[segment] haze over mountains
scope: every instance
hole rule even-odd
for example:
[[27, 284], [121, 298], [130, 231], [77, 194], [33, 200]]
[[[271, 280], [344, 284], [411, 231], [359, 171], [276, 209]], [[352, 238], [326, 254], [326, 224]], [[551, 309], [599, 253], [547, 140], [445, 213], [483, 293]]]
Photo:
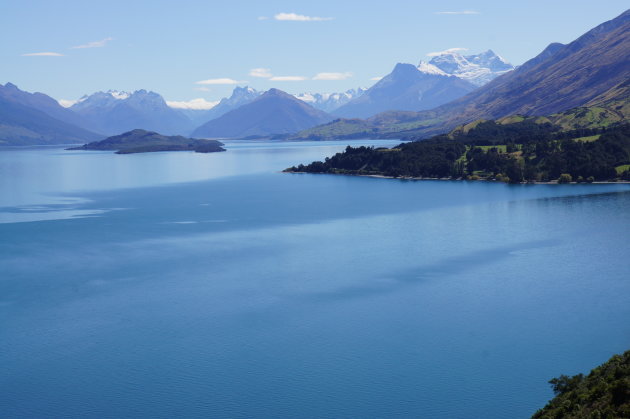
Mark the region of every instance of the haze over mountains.
[[236, 137], [259, 136], [274, 134], [291, 133], [323, 123], [331, 121], [334, 117], [313, 107], [289, 94], [277, 89], [271, 89], [253, 101], [229, 112], [216, 119], [210, 121], [195, 130], [191, 135], [201, 138], [227, 138]]
[[[456, 49], [430, 54], [431, 60], [417, 65], [398, 63], [391, 72], [368, 89], [352, 89], [342, 93], [301, 93], [293, 96], [273, 88], [265, 94], [250, 87], [236, 87], [230, 97], [223, 99], [211, 109], [177, 109], [170, 107], [159, 93], [143, 90], [130, 93], [114, 91], [100, 92], [85, 96], [66, 109], [44, 93], [28, 93], [9, 83], [0, 87], [0, 141], [4, 144], [39, 144], [85, 142], [139, 128], [169, 135], [176, 134], [210, 137], [232, 137], [283, 134], [306, 130], [289, 138], [323, 139], [345, 137], [411, 136], [423, 137], [448, 131], [456, 126], [480, 119], [495, 119], [515, 114], [532, 115], [548, 115], [581, 106], [615, 102], [618, 98], [627, 96], [626, 83], [630, 76], [630, 11], [595, 28], [570, 44], [552, 43], [538, 55], [514, 70], [511, 64], [490, 50], [479, 54], [463, 55]], [[619, 114], [612, 119], [624, 120], [626, 107], [622, 102], [622, 109], [605, 109], [607, 115]], [[338, 116], [363, 119], [346, 119], [330, 122]]]
[[330, 113], [354, 99], [355, 99], [363, 95], [368, 89], [366, 88], [358, 88], [352, 89], [339, 93], [302, 93], [295, 95], [295, 97], [322, 111]]
[[[322, 138], [346, 136], [354, 138], [360, 136], [372, 137], [386, 135], [424, 137], [445, 132], [459, 125], [481, 119], [495, 119], [516, 114], [531, 115], [549, 115], [582, 106], [591, 106], [600, 103], [615, 103], [616, 109], [606, 109], [607, 112], [620, 112], [627, 109], [627, 88], [622, 88], [630, 78], [630, 10], [612, 20], [603, 23], [567, 45], [552, 43], [538, 55], [521, 66], [496, 78], [487, 84], [458, 99], [434, 109], [420, 112], [384, 112], [365, 120], [339, 121], [298, 134], [298, 138]], [[620, 118], [624, 120], [628, 116], [621, 113]]]
[[80, 127], [84, 124], [77, 115], [59, 105], [55, 100], [44, 94], [24, 92], [10, 82], [4, 85], [0, 85], [0, 145], [21, 145], [58, 144], [88, 141], [98, 139], [99, 135]]
[[191, 129], [192, 121], [180, 112], [168, 106], [162, 96], [154, 92], [143, 90], [139, 90], [131, 93], [111, 91], [105, 92], [97, 92], [91, 95], [83, 97], [69, 108], [89, 123], [93, 130], [104, 134], [111, 135], [132, 130], [139, 127], [166, 134], [175, 134]]
[[495, 118], [511, 114], [542, 115], [550, 114], [582, 105], [620, 84], [630, 79], [630, 10], [615, 19], [602, 24], [567, 45], [553, 44], [541, 53], [542, 57], [536, 57], [511, 73], [498, 78], [467, 96], [444, 107], [449, 115], [448, 120]]
[[428, 69], [420, 69], [411, 64], [398, 63], [391, 73], [384, 77], [362, 95], [336, 110], [335, 115], [354, 118], [368, 117], [380, 112], [391, 110], [400, 110], [415, 111], [433, 108], [458, 98], [475, 89], [474, 85], [462, 79], [442, 73], [438, 70]]
[[434, 54], [430, 62], [421, 61], [418, 65], [400, 63], [395, 66], [392, 72], [383, 78], [359, 97], [350, 101], [333, 112], [336, 115], [349, 118], [368, 118], [378, 113], [391, 110], [406, 111], [417, 111], [431, 109], [461, 97], [500, 75], [512, 70], [513, 66], [490, 50], [476, 55], [463, 56], [454, 49]]
[[[161, 95], [152, 91], [140, 90], [131, 93], [113, 90], [86, 95], [67, 108], [62, 106], [54, 99], [42, 93], [24, 92], [10, 82], [4, 86], [0, 85], [0, 98], [2, 109], [0, 117], [0, 144], [15, 145], [73, 143], [90, 141], [138, 128], [167, 134], [188, 134], [205, 123], [252, 102], [265, 93], [249, 87], [236, 87], [229, 98], [224, 98], [213, 108], [205, 110], [177, 109], [169, 106]], [[334, 118], [316, 108], [333, 109], [363, 93], [365, 89], [358, 88], [342, 93], [325, 94], [311, 93], [299, 94], [302, 100], [298, 100], [313, 118], [305, 119], [295, 116], [294, 109], [278, 110], [279, 114], [287, 116], [286, 124], [264, 126], [254, 132], [268, 134], [268, 127], [274, 126], [278, 129], [277, 133], [285, 133], [288, 127], [294, 127], [298, 130], [310, 127]], [[291, 108], [295, 108], [295, 101], [283, 101]], [[309, 119], [312, 123], [304, 124]]]

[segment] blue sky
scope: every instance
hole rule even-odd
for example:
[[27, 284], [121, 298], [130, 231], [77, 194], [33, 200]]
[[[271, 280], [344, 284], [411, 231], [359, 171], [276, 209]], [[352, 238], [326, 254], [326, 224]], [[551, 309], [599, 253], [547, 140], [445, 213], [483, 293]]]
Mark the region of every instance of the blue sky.
[[[617, 16], [628, 7], [627, 0], [584, 2], [557, 0], [515, 2], [470, 0], [414, 1], [399, 0], [373, 1], [312, 0], [308, 1], [181, 1], [4, 0], [0, 17], [0, 37], [1, 83], [11, 82], [28, 91], [41, 91], [59, 99], [76, 99], [86, 93], [111, 89], [130, 91], [143, 88], [161, 93], [167, 100], [186, 101], [197, 98], [213, 101], [229, 94], [237, 82], [260, 89], [276, 87], [289, 92], [334, 92], [373, 84], [372, 78], [387, 74], [397, 62], [418, 63], [427, 53], [453, 48], [467, 48], [470, 54], [492, 49], [514, 64], [520, 64], [537, 54], [551, 42], [569, 42], [598, 24]], [[35, 53], [52, 53], [61, 55], [24, 55]]]

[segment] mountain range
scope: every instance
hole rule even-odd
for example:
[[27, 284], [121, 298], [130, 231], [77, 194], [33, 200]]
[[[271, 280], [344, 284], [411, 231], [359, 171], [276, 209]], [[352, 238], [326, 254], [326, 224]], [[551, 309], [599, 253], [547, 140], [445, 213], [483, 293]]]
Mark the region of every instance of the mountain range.
[[193, 128], [191, 120], [177, 110], [168, 106], [162, 96], [154, 92], [143, 90], [139, 90], [132, 93], [112, 91], [95, 93], [81, 98], [73, 105], [69, 109], [84, 119], [96, 131], [104, 134], [111, 135], [132, 130], [136, 128], [141, 128], [166, 134], [175, 134], [188, 131]]
[[87, 140], [95, 140], [102, 137], [80, 126], [84, 125], [80, 118], [72, 112], [62, 107], [52, 98], [42, 93], [29, 93], [21, 90], [13, 84], [0, 85], [0, 145], [24, 145], [57, 144], [80, 142]]
[[351, 101], [334, 111], [334, 115], [353, 118], [369, 117], [380, 112], [391, 110], [400, 110], [415, 111], [433, 108], [458, 98], [474, 90], [475, 86], [471, 83], [454, 76], [447, 75], [438, 69], [428, 68], [419, 68], [411, 64], [398, 63], [394, 68], [392, 72], [383, 78], [359, 97]]
[[[482, 119], [495, 119], [518, 114], [530, 116], [552, 115], [576, 108], [616, 103], [615, 109], [607, 109], [611, 114], [627, 110], [627, 91], [625, 87], [630, 75], [630, 11], [626, 11], [613, 20], [603, 23], [567, 45], [552, 43], [537, 56], [514, 70], [504, 74], [464, 96], [434, 109], [418, 112], [408, 112], [394, 111], [381, 113], [364, 120], [341, 120], [297, 134], [291, 138], [372, 137], [407, 137], [422, 138], [449, 131], [459, 125]], [[620, 115], [624, 120], [629, 115]]]
[[434, 108], [459, 98], [503, 74], [512, 70], [514, 67], [491, 50], [475, 55], [462, 56], [455, 49], [433, 54], [433, 58], [428, 62], [420, 61], [417, 67], [410, 64], [400, 63], [395, 66], [392, 72], [384, 77], [360, 96], [351, 100], [331, 113], [348, 118], [368, 118], [378, 113], [392, 110], [401, 111], [420, 111]]
[[217, 118], [232, 110], [236, 109], [251, 102], [260, 96], [263, 92], [257, 90], [248, 86], [243, 87], [235, 87], [230, 97], [221, 99], [217, 105], [208, 110], [199, 112], [199, 115], [194, 118], [195, 126], [198, 127], [209, 121]]
[[263, 93], [249, 87], [239, 87], [210, 110], [184, 111], [170, 107], [158, 93], [144, 90], [128, 93], [115, 91], [99, 92], [83, 97], [69, 108], [62, 107], [52, 98], [42, 93], [28, 93], [9, 83], [0, 87], [0, 144], [41, 144], [86, 142], [138, 128], [169, 134], [194, 134], [198, 136], [229, 137], [282, 134], [285, 139], [316, 139], [374, 137], [395, 137], [426, 138], [481, 119], [501, 119], [512, 115], [539, 116], [561, 120], [564, 126], [582, 126], [607, 120], [618, 121], [626, 120], [628, 115], [628, 82], [630, 74], [630, 10], [612, 20], [603, 23], [569, 44], [552, 43], [538, 55], [515, 69], [491, 50], [475, 55], [463, 55], [454, 49], [431, 55], [431, 60], [417, 65], [401, 63], [369, 89], [355, 89], [333, 94], [303, 93], [292, 96], [276, 89]]
[[[489, 82], [495, 78], [514, 69], [514, 66], [498, 55], [491, 50], [488, 50], [479, 54], [463, 56], [455, 49], [433, 54], [433, 58], [427, 63], [435, 67], [443, 72], [447, 75], [452, 75], [467, 81], [477, 86], [481, 86]], [[421, 68], [425, 64], [421, 61], [418, 67]]]
[[340, 107], [364, 94], [369, 89], [363, 88], [357, 88], [355, 89], [350, 89], [344, 92], [336, 93], [302, 93], [295, 95], [295, 97], [322, 111], [331, 113]]
[[196, 129], [192, 134], [194, 137], [207, 138], [228, 138], [254, 136], [263, 136], [273, 134], [291, 133], [330, 121], [335, 117], [313, 107], [289, 94], [277, 89], [271, 89], [251, 102], [227, 113], [216, 119], [210, 121]]

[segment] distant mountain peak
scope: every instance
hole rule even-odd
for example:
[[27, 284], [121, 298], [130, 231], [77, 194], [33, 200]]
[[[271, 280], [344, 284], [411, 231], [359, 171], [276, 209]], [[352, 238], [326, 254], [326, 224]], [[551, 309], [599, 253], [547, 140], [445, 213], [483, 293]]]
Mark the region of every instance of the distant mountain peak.
[[238, 86], [234, 88], [232, 94], [233, 95], [237, 93], [242, 93], [247, 92], [251, 93], [257, 91], [253, 88], [248, 86], [242, 86], [244, 87]]
[[514, 69], [510, 63], [490, 49], [478, 54], [468, 55], [464, 56], [457, 51], [451, 49], [434, 56], [429, 62], [429, 65], [433, 65], [448, 75], [455, 76], [468, 81], [475, 85], [480, 86], [487, 83], [498, 76]]
[[0, 85], [0, 98], [40, 111], [62, 122], [73, 125], [80, 128], [86, 129], [90, 129], [89, 124], [85, 121], [80, 116], [60, 105], [58, 101], [45, 94], [37, 92], [32, 93], [19, 89], [17, 85], [7, 82], [4, 86]]
[[15, 90], [19, 90], [18, 86], [10, 82], [7, 82], [4, 86], [5, 89]]
[[224, 97], [213, 108], [206, 110], [195, 110], [191, 112], [185, 112], [195, 125], [199, 126], [214, 119], [218, 118], [228, 112], [246, 104], [250, 103], [257, 98], [263, 93], [249, 86], [236, 86], [229, 97]]
[[117, 99], [122, 100], [126, 99], [131, 96], [131, 94], [127, 92], [123, 91], [112, 90], [108, 90], [106, 93], [112, 96], [113, 98]]
[[281, 134], [299, 131], [334, 119], [332, 116], [311, 106], [295, 97], [277, 88], [272, 88], [265, 92], [254, 100], [228, 112], [217, 118], [209, 121], [198, 128], [193, 132], [193, 136], [198, 137], [221, 138], [255, 136], [275, 134]]
[[359, 87], [354, 89], [349, 89], [344, 92], [328, 93], [312, 93], [306, 92], [293, 95], [297, 98], [309, 104], [317, 109], [327, 112], [331, 112], [351, 101], [361, 96], [368, 88]]
[[418, 66], [406, 63], [397, 63], [391, 73], [385, 76], [360, 96], [352, 100], [333, 112], [336, 115], [348, 118], [367, 118], [380, 112], [392, 110], [405, 111], [417, 111], [435, 107], [462, 96], [474, 90], [475, 86], [468, 82], [457, 77], [453, 77], [433, 64], [420, 62]]
[[285, 92], [279, 89], [275, 88], [271, 88], [262, 95], [263, 96], [284, 96], [293, 98], [294, 97]]
[[101, 132], [108, 134], [115, 134], [135, 128], [141, 128], [170, 134], [175, 133], [183, 133], [189, 130], [192, 123], [187, 116], [177, 110], [170, 108], [162, 96], [156, 92], [140, 89], [130, 93], [125, 91], [109, 90], [105, 92], [101, 91], [83, 97], [69, 108], [87, 120]]
[[413, 74], [417, 73], [417, 69], [414, 65], [407, 63], [397, 63], [391, 73], [392, 75], [407, 74]]

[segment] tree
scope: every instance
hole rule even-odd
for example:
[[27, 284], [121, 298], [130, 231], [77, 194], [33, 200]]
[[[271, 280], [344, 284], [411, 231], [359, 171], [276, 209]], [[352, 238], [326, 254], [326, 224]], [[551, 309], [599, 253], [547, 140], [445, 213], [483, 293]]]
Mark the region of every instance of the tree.
[[570, 174], [564, 173], [562, 174], [561, 174], [558, 180], [558, 183], [562, 184], [566, 184], [572, 182], [572, 177]]
[[577, 388], [584, 378], [583, 374], [579, 374], [572, 377], [566, 375], [562, 375], [553, 379], [549, 380], [549, 384], [551, 384], [553, 390], [556, 395], [563, 394], [567, 392], [571, 391]]

